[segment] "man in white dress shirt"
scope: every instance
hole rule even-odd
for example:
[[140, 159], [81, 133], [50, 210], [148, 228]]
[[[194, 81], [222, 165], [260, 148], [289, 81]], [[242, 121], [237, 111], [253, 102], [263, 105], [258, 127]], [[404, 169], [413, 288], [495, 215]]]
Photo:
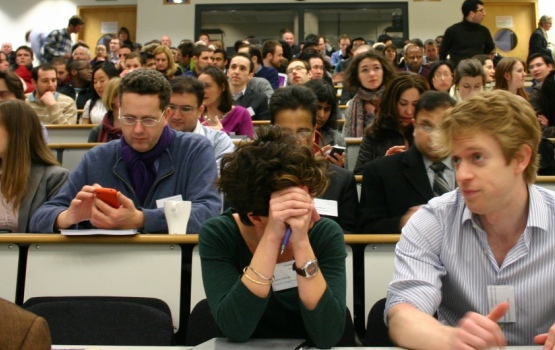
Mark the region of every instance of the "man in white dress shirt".
[[234, 151], [234, 145], [231, 139], [226, 133], [202, 126], [199, 120], [204, 111], [204, 107], [202, 104], [204, 97], [204, 87], [203, 83], [192, 77], [186, 76], [181, 76], [170, 80], [170, 84], [172, 91], [169, 107], [171, 114], [169, 121], [169, 126], [175, 130], [186, 132], [192, 132], [206, 136], [214, 147], [216, 161], [219, 172], [220, 161], [224, 154]]
[[[537, 117], [529, 104], [506, 91], [496, 90], [476, 95], [454, 107], [445, 117], [437, 133], [436, 145], [441, 153], [451, 156], [455, 169], [458, 189], [433, 199], [414, 214], [403, 229], [400, 241], [396, 247], [395, 273], [388, 290], [385, 313], [391, 339], [400, 346], [413, 349], [486, 349], [517, 345], [545, 344], [543, 349], [555, 349], [555, 299], [553, 293], [555, 282], [555, 193], [534, 185], [539, 162], [538, 151], [541, 133]], [[437, 320], [432, 316], [437, 312]]]

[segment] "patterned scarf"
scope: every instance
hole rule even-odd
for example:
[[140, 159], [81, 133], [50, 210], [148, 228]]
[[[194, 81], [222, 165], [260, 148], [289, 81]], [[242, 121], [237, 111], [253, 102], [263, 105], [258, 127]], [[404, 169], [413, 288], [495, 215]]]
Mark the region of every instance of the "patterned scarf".
[[[377, 91], [372, 91], [359, 87], [352, 102], [352, 115], [350, 132], [353, 137], [363, 137], [365, 127], [370, 124], [375, 117], [379, 112], [381, 99], [385, 89], [385, 83]], [[369, 101], [375, 108], [375, 113], [373, 114], [367, 112], [364, 107], [365, 101]]]
[[155, 181], [157, 175], [157, 171], [154, 164], [156, 160], [160, 158], [161, 154], [165, 151], [172, 141], [172, 133], [169, 126], [167, 124], [163, 130], [157, 144], [150, 150], [146, 152], [138, 152], [128, 145], [123, 136], [120, 140], [121, 142], [123, 160], [127, 166], [133, 188], [137, 195], [141, 204], [144, 205], [147, 195]]
[[122, 134], [121, 129], [114, 127], [112, 122], [113, 118], [111, 118], [111, 112], [107, 112], [101, 121], [101, 126], [97, 140], [97, 142], [107, 142], [114, 139], [120, 139]]

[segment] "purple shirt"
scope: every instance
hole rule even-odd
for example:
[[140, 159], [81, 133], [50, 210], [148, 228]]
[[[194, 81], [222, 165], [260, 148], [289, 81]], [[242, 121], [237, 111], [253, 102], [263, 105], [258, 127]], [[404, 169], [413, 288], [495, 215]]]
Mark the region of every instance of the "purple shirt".
[[[222, 131], [226, 132], [228, 134], [233, 133], [236, 135], [245, 135], [251, 138], [255, 137], [254, 136], [254, 128], [250, 114], [244, 107], [238, 106], [234, 106], [232, 109], [221, 121], [223, 127]], [[204, 123], [204, 119], [202, 115], [199, 122]]]

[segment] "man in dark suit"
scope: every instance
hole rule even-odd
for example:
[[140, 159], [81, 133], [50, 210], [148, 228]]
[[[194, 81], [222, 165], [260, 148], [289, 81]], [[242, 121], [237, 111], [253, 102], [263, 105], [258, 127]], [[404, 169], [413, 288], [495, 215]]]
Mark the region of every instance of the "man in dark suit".
[[254, 65], [248, 53], [237, 53], [230, 61], [229, 67], [227, 71], [230, 87], [230, 91], [234, 100], [233, 104], [245, 107], [249, 112], [253, 120], [269, 120], [268, 109], [268, 101], [266, 95], [255, 91], [247, 85], [253, 76]]
[[552, 57], [552, 52], [546, 47], [548, 46], [547, 33], [552, 25], [552, 17], [544, 15], [540, 19], [538, 25], [538, 29], [534, 30], [530, 38], [529, 43], [529, 52], [528, 57], [535, 53], [541, 53]]
[[51, 350], [51, 338], [49, 328], [45, 319], [25, 310], [14, 304], [3, 299], [0, 299], [0, 349], [7, 349], [34, 350]]
[[[279, 125], [283, 129], [296, 135], [300, 143], [313, 149], [313, 142], [315, 134], [316, 118], [318, 107], [318, 101], [316, 96], [309, 88], [299, 85], [286, 87], [276, 90], [270, 101], [270, 112], [271, 124]], [[317, 198], [327, 200], [328, 207], [337, 210], [337, 215], [318, 213], [337, 222], [345, 232], [354, 232], [356, 225], [356, 215], [358, 203], [358, 198], [354, 176], [352, 172], [346, 169], [330, 164], [331, 172], [329, 189]]]
[[238, 52], [248, 53], [251, 57], [254, 66], [253, 71], [253, 76], [266, 79], [271, 85], [274, 90], [279, 89], [279, 82], [278, 71], [276, 68], [264, 66], [263, 61], [262, 54], [259, 48], [254, 45], [245, 45], [241, 45]]
[[[429, 91], [422, 94], [416, 107], [414, 125], [414, 145], [406, 151], [393, 155], [377, 159], [365, 165], [363, 172], [363, 179], [359, 209], [359, 220], [358, 231], [365, 233], [399, 233], [406, 222], [419, 206], [426, 203], [436, 195], [441, 195], [444, 191], [455, 189], [454, 168], [449, 158], [438, 159], [430, 139], [431, 132], [440, 124], [447, 109], [454, 106], [455, 102], [448, 94], [435, 91]], [[444, 185], [444, 189], [437, 189], [439, 185]], [[435, 180], [437, 176], [444, 178]]]

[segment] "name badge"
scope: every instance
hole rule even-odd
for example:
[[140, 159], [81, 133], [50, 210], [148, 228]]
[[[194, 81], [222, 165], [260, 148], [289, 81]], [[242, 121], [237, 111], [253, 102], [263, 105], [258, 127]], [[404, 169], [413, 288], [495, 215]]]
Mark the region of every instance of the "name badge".
[[502, 318], [497, 321], [499, 323], [512, 323], [516, 322], [516, 308], [515, 299], [514, 286], [504, 285], [497, 285], [493, 286], [487, 286], [488, 302], [488, 306], [491, 311], [495, 307], [502, 302], [509, 302], [509, 309]]
[[294, 259], [290, 261], [277, 264], [274, 271], [274, 281], [272, 285], [272, 288], [275, 292], [287, 289], [294, 288], [298, 286], [297, 279], [297, 273], [292, 268], [292, 264], [294, 263]]
[[183, 199], [181, 194], [174, 196], [156, 200], [156, 207], [159, 208], [164, 208], [164, 203], [167, 201], [182, 201]]
[[248, 107], [247, 110], [248, 111], [250, 116], [251, 116], [251, 119], [255, 114], [255, 112], [252, 107]]
[[314, 205], [317, 212], [321, 215], [336, 217], [338, 216], [338, 208], [337, 201], [314, 198]]

